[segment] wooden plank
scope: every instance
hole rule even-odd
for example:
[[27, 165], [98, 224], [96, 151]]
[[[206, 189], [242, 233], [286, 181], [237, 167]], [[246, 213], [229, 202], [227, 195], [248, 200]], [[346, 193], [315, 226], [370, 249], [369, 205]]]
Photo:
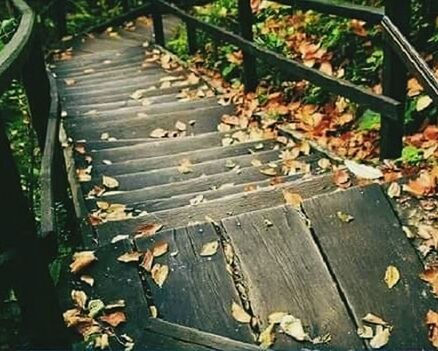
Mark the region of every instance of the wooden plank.
[[[179, 229], [162, 232], [152, 237], [135, 240], [138, 251], [146, 251], [152, 248], [157, 242], [165, 241], [169, 246], [169, 253], [153, 260], [157, 263], [168, 265], [170, 272], [162, 288], [158, 287], [147, 274], [147, 280], [149, 284], [153, 300], [158, 309], [160, 318], [171, 322], [242, 341], [250, 342], [254, 340], [248, 324], [240, 324], [232, 317], [231, 308], [233, 301], [239, 303], [239, 298], [231, 276], [227, 271], [225, 258], [221, 246], [215, 255], [210, 257], [204, 257], [200, 255], [203, 245], [211, 242], [220, 240], [212, 224], [202, 224]], [[172, 255], [172, 251], [178, 254]]]
[[143, 158], [113, 163], [111, 165], [99, 164], [94, 164], [93, 171], [99, 174], [103, 174], [107, 173], [113, 175], [124, 174], [142, 171], [146, 171], [163, 168], [178, 166], [183, 159], [188, 159], [193, 165], [211, 160], [216, 160], [250, 154], [261, 150], [270, 150], [274, 148], [276, 144], [275, 140], [262, 141], [246, 142], [228, 146], [221, 146], [168, 155], [159, 157]]
[[[318, 345], [318, 349], [333, 349], [362, 348], [363, 344], [356, 334], [356, 326], [350, 318], [324, 260], [313, 239], [306, 223], [298, 212], [288, 207], [281, 207], [254, 212], [223, 220], [223, 225], [237, 255], [244, 279], [247, 283], [249, 300], [253, 311], [260, 318], [262, 328], [268, 327], [268, 316], [274, 312], [287, 312], [301, 319], [312, 337], [320, 336], [330, 333], [333, 341], [326, 345]], [[305, 346], [282, 334], [277, 340], [273, 348], [296, 348]], [[271, 226], [266, 225], [265, 220], [272, 222]]]
[[109, 240], [116, 235], [121, 234], [133, 234], [138, 226], [152, 221], [161, 223], [168, 228], [174, 228], [183, 226], [198, 221], [205, 221], [206, 215], [217, 221], [225, 218], [260, 209], [267, 208], [284, 204], [283, 189], [299, 194], [304, 198], [308, 198], [318, 194], [333, 191], [337, 188], [333, 183], [332, 176], [321, 176], [295, 182], [281, 184], [272, 189], [262, 189], [251, 193], [239, 194], [223, 198], [218, 200], [200, 204], [196, 206], [186, 207], [157, 212], [138, 218], [117, 222], [112, 222], [101, 225], [95, 228], [98, 238], [105, 238], [105, 240]]
[[[224, 113], [234, 110], [231, 107], [225, 110], [219, 105], [204, 106], [200, 105], [200, 107], [191, 111], [189, 115], [187, 110], [180, 111], [176, 110], [175, 112], [149, 115], [145, 112], [145, 116], [134, 114], [118, 118], [116, 115], [111, 116], [110, 120], [101, 122], [91, 119], [84, 119], [78, 120], [68, 126], [69, 136], [76, 140], [99, 140], [104, 132], [109, 133], [111, 137], [119, 139], [128, 139], [149, 137], [152, 132], [158, 128], [171, 131], [176, 131], [175, 125], [177, 121], [184, 122], [187, 126], [189, 135], [213, 132], [217, 130], [217, 126]], [[197, 121], [192, 125], [188, 122], [192, 120]], [[172, 138], [182, 140], [186, 137]], [[164, 138], [161, 140], [170, 140]]]
[[[237, 166], [243, 167], [251, 167], [251, 164], [255, 159], [265, 163], [278, 160], [280, 152], [276, 150], [264, 151], [257, 153], [257, 155], [243, 155], [232, 158], [224, 159], [214, 160], [192, 165], [190, 172], [182, 173], [175, 167], [164, 168], [150, 171], [119, 175], [116, 178], [119, 183], [118, 191], [125, 191], [149, 187], [171, 183], [176, 183], [214, 174], [218, 174], [232, 172], [238, 177], [239, 175], [238, 171], [233, 168], [227, 167], [227, 162], [231, 162]], [[94, 185], [102, 184], [101, 174], [97, 174], [90, 182], [83, 184], [83, 187], [89, 191]], [[112, 176], [112, 173], [104, 175]], [[265, 176], [265, 178], [270, 176]]]
[[188, 342], [194, 345], [202, 345], [211, 350], [242, 351], [261, 351], [261, 348], [250, 344], [244, 343], [213, 334], [200, 331], [195, 329], [182, 326], [177, 324], [171, 323], [158, 319], [150, 319], [148, 324], [145, 329], [158, 335], [165, 336], [179, 340]]
[[[315, 237], [321, 248], [358, 324], [367, 313], [373, 313], [381, 317], [393, 326], [388, 345], [388, 349], [430, 349], [431, 346], [427, 339], [427, 330], [424, 319], [429, 307], [436, 303], [426, 291], [430, 290], [420, 280], [418, 276], [422, 270], [422, 266], [413, 248], [408, 241], [392, 209], [379, 185], [372, 185], [363, 189], [355, 188], [326, 196], [319, 196], [304, 202], [304, 210], [311, 222]], [[390, 264], [397, 267], [401, 275], [401, 281], [390, 290], [384, 282], [385, 271]], [[353, 222], [343, 223], [336, 215], [339, 210], [354, 217]]]

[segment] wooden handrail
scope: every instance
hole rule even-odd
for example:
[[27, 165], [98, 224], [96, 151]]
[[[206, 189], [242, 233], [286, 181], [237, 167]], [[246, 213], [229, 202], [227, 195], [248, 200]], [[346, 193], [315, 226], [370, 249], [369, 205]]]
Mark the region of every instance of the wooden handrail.
[[22, 0], [12, 0], [12, 3], [21, 15], [20, 23], [15, 33], [11, 39], [0, 52], [0, 94], [2, 94], [9, 85], [12, 79], [19, 75], [22, 68], [29, 54], [29, 50], [32, 44], [32, 37], [34, 34], [35, 23], [36, 19], [35, 14], [29, 6]]

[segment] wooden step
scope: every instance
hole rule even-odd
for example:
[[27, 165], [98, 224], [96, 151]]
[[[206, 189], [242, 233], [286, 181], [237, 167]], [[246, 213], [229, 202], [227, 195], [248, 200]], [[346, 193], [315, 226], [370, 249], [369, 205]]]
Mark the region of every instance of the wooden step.
[[252, 192], [242, 194], [238, 194], [217, 200], [200, 204], [196, 206], [187, 206], [176, 209], [155, 212], [144, 216], [123, 221], [111, 222], [105, 223], [95, 227], [96, 238], [84, 238], [84, 245], [91, 248], [95, 246], [107, 243], [114, 237], [119, 234], [128, 235], [134, 235], [137, 228], [141, 225], [149, 223], [158, 223], [162, 224], [167, 228], [174, 228], [183, 227], [191, 223], [198, 222], [205, 222], [207, 217], [218, 221], [224, 218], [256, 210], [278, 206], [285, 203], [283, 192], [285, 190], [299, 194], [304, 198], [309, 198], [316, 195], [333, 191], [337, 189], [333, 182], [331, 175], [325, 175], [295, 182], [280, 184], [273, 189], [267, 188]]

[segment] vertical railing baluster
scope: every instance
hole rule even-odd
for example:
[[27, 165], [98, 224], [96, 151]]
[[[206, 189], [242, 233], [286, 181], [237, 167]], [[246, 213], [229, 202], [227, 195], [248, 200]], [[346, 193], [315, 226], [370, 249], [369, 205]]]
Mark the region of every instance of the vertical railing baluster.
[[47, 125], [50, 107], [50, 88], [46, 70], [45, 62], [43, 52], [38, 38], [35, 38], [30, 52], [30, 56], [27, 62], [24, 64], [22, 74], [23, 83], [28, 101], [31, 116], [32, 124], [37, 134], [39, 145], [42, 151], [44, 148]]
[[188, 21], [186, 24], [187, 37], [188, 51], [190, 55], [194, 55], [197, 52], [198, 48], [197, 36], [195, 27], [190, 23]]
[[[238, 0], [238, 9], [240, 29], [240, 33], [243, 38], [250, 41], [253, 41], [253, 32], [252, 28], [253, 24], [253, 17], [250, 0]], [[247, 52], [243, 52], [243, 82], [245, 87], [245, 91], [249, 92], [255, 90], [257, 86], [256, 59], [254, 56]]]
[[163, 22], [162, 12], [160, 7], [158, 3], [154, 3], [153, 1], [152, 17], [153, 21], [154, 39], [155, 43], [163, 47], [165, 47], [165, 40]]
[[58, 36], [61, 37], [65, 36], [67, 34], [66, 13], [67, 10], [66, 5], [66, 0], [55, 0], [53, 7], [53, 16]]
[[[396, 53], [390, 48], [389, 44], [386, 44], [384, 50], [383, 85], [383, 92], [385, 95], [400, 101], [402, 105], [398, 113], [396, 120], [391, 120], [387, 118], [382, 118], [380, 135], [381, 135], [380, 147], [381, 151], [380, 159], [394, 159], [400, 157], [403, 146], [404, 124], [404, 118], [406, 99], [408, 74], [405, 66]], [[385, 0], [385, 13], [398, 27], [403, 34], [409, 36], [410, 8], [410, 0]]]

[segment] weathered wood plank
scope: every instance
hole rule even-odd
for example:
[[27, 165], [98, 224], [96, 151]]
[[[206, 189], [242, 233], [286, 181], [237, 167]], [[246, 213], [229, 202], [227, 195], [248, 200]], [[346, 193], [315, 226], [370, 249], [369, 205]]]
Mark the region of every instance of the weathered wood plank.
[[224, 218], [229, 217], [256, 210], [267, 208], [284, 204], [283, 189], [299, 194], [304, 198], [308, 198], [318, 194], [332, 191], [336, 189], [331, 176], [321, 176], [295, 182], [281, 184], [272, 189], [268, 188], [249, 193], [235, 195], [223, 198], [218, 200], [200, 204], [196, 206], [186, 207], [157, 212], [138, 218], [131, 219], [119, 222], [112, 222], [103, 224], [95, 228], [99, 238], [110, 239], [119, 234], [134, 234], [135, 229], [140, 225], [153, 221], [161, 223], [168, 228], [182, 227], [194, 222], [205, 221], [206, 215], [218, 221]]
[[[184, 228], [162, 232], [152, 237], [137, 240], [136, 244], [138, 251], [147, 251], [160, 241], [168, 243], [170, 252], [153, 260], [157, 263], [168, 265], [170, 272], [162, 288], [158, 287], [148, 275], [147, 280], [149, 284], [153, 300], [158, 309], [160, 318], [175, 323], [243, 341], [250, 342], [254, 340], [248, 325], [238, 323], [231, 315], [231, 306], [233, 301], [240, 302], [231, 275], [227, 272], [224, 254], [221, 247], [215, 255], [210, 257], [203, 257], [199, 254], [204, 244], [220, 240], [212, 224], [202, 224]], [[172, 255], [172, 251], [178, 254]]]
[[[406, 238], [392, 208], [378, 184], [363, 189], [355, 188], [326, 196], [319, 196], [304, 202], [304, 210], [311, 222], [315, 237], [327, 260], [358, 324], [367, 313], [373, 313], [381, 317], [394, 327], [387, 347], [391, 349], [430, 349], [430, 344], [427, 339], [427, 330], [424, 319], [428, 309], [433, 302], [428, 294], [428, 288], [419, 280], [418, 275], [422, 270], [422, 266], [413, 248]], [[384, 282], [385, 270], [391, 265], [397, 267], [401, 275], [401, 281], [390, 290]], [[352, 222], [344, 223], [337, 216], [338, 210], [354, 217]]]
[[[244, 278], [248, 286], [248, 295], [253, 312], [260, 317], [262, 328], [268, 327], [268, 316], [274, 312], [287, 312], [302, 320], [312, 338], [331, 333], [332, 341], [327, 345], [318, 345], [317, 349], [332, 349], [363, 348], [362, 343], [356, 334], [355, 324], [350, 318], [324, 260], [312, 238], [310, 231], [302, 217], [297, 211], [286, 207], [258, 211], [223, 220], [222, 222], [226, 232], [229, 237], [238, 257]], [[302, 347], [291, 338], [283, 335], [278, 338], [274, 347], [282, 349]], [[266, 225], [266, 220], [270, 221], [272, 225]]]

